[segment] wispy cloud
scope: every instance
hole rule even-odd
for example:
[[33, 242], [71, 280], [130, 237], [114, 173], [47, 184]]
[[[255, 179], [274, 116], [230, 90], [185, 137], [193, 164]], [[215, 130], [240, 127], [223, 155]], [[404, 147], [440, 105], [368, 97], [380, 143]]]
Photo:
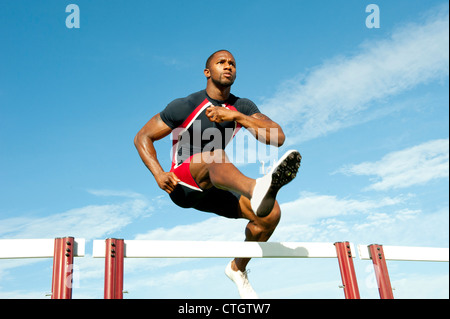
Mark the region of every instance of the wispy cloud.
[[[367, 42], [361, 45], [358, 53], [351, 56], [342, 56], [332, 59], [304, 74], [283, 84], [275, 95], [265, 101], [261, 107], [265, 113], [281, 122], [288, 132], [296, 132], [288, 135], [297, 137], [286, 142], [294, 143], [309, 140], [365, 121], [371, 117], [386, 113], [379, 110], [385, 100], [405, 92], [419, 85], [438, 79], [442, 79], [449, 74], [449, 26], [448, 5], [435, 10], [428, 15], [428, 19], [421, 23], [411, 23], [398, 29], [387, 39]], [[377, 109], [372, 108], [376, 105]]]
[[196, 223], [176, 226], [172, 228], [161, 228], [150, 230], [149, 232], [142, 234], [138, 234], [135, 239], [144, 240], [203, 240], [201, 241], [210, 240], [216, 240], [220, 241], [225, 240], [242, 240], [245, 238], [244, 233], [245, 226], [247, 222], [243, 220], [237, 220], [225, 219], [222, 217], [218, 217], [214, 215], [216, 217], [212, 217], [200, 222]]
[[315, 241], [330, 242], [347, 240], [362, 243], [380, 242], [387, 245], [426, 246], [436, 246], [444, 247], [448, 245], [448, 206], [433, 212], [425, 212], [419, 209], [410, 208], [414, 196], [405, 196], [393, 198], [389, 197], [382, 197], [377, 200], [367, 200], [345, 199], [330, 196], [307, 194], [296, 200], [282, 205], [282, 218], [271, 240], [276, 241]]
[[373, 190], [381, 191], [409, 187], [415, 185], [421, 185], [435, 179], [449, 177], [449, 139], [441, 139], [431, 141], [403, 150], [387, 154], [381, 160], [374, 162], [365, 162], [360, 164], [347, 166], [338, 171], [350, 175], [359, 175], [376, 176], [375, 182], [366, 189]]
[[92, 239], [101, 238], [105, 236], [121, 229], [132, 222], [135, 218], [148, 214], [151, 210], [149, 203], [144, 197], [138, 194], [130, 192], [122, 192], [106, 190], [91, 190], [90, 193], [99, 196], [116, 196], [125, 197], [126, 199], [115, 204], [95, 205], [89, 205], [50, 215], [43, 217], [19, 217], [0, 220], [0, 238], [51, 238], [69, 235], [84, 238], [88, 240]]
[[284, 213], [302, 222], [302, 224], [319, 220], [324, 218], [328, 218], [338, 216], [366, 213], [377, 208], [398, 204], [404, 202], [404, 198], [393, 198], [387, 197], [382, 199], [372, 200], [343, 199], [333, 195], [322, 195], [306, 192], [302, 192], [299, 198], [290, 202], [282, 203], [281, 207]]
[[110, 190], [104, 189], [99, 190], [93, 189], [88, 189], [87, 192], [93, 195], [101, 197], [116, 197], [133, 198], [137, 198], [141, 199], [143, 198], [142, 194], [136, 193], [137, 192], [127, 191]]
[[167, 56], [160, 56], [154, 55], [153, 58], [156, 62], [160, 63], [166, 66], [171, 67], [181, 68], [184, 65], [178, 59], [173, 57]]
[[[443, 299], [446, 295], [448, 300], [449, 292], [448, 287], [449, 286], [441, 283], [449, 283], [449, 274], [421, 273], [417, 273], [415, 274], [401, 274], [400, 278], [392, 281], [392, 286], [395, 287], [394, 298], [403, 299], [421, 299], [425, 298], [432, 299]], [[417, 297], [422, 296], [424, 297]]]
[[387, 216], [391, 217], [397, 214], [396, 210], [402, 210], [409, 200], [409, 196], [387, 197], [383, 197], [375, 199], [338, 198], [338, 196], [324, 195], [305, 192], [302, 192], [298, 198], [292, 201], [281, 204], [282, 218], [273, 236], [272, 240], [277, 241], [332, 241], [353, 240], [364, 234], [368, 230], [360, 230], [355, 227], [360, 224], [371, 224], [370, 216], [382, 212], [386, 212]]

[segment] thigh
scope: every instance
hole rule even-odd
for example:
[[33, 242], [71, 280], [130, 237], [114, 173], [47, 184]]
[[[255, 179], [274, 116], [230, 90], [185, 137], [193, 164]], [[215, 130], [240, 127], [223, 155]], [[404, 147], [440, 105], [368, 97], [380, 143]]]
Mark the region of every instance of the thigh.
[[228, 218], [241, 218], [241, 215], [239, 205], [239, 199], [241, 195], [237, 193], [216, 188], [217, 187], [212, 187], [212, 188], [205, 190], [202, 198], [192, 207], [201, 211], [214, 213], [221, 216]]
[[224, 150], [219, 149], [212, 152], [206, 152], [194, 154], [191, 158], [189, 166], [190, 171], [191, 175], [198, 185], [203, 189], [207, 189], [213, 187], [210, 179], [209, 172], [209, 166], [212, 165], [224, 163], [231, 163], [228, 158]]

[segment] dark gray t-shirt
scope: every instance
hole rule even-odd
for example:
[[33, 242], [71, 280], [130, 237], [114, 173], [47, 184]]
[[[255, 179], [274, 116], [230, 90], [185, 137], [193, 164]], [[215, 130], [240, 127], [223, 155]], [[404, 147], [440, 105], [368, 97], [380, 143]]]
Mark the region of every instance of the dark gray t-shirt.
[[215, 149], [224, 149], [234, 136], [241, 125], [234, 121], [228, 122], [216, 123], [209, 120], [205, 113], [206, 109], [211, 106], [222, 106], [232, 110], [236, 110], [244, 114], [249, 116], [260, 112], [258, 108], [251, 100], [237, 97], [231, 94], [227, 101], [220, 101], [212, 99], [207, 95], [206, 90], [202, 90], [186, 97], [177, 99], [169, 103], [166, 107], [160, 114], [161, 118], [173, 131], [173, 165], [179, 165], [194, 154], [206, 151], [212, 151]]

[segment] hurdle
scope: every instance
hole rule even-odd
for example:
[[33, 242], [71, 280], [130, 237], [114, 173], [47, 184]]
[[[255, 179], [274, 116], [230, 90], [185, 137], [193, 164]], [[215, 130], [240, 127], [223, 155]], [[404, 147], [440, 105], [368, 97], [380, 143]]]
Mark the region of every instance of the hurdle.
[[50, 239], [0, 239], [0, 259], [14, 259], [37, 258], [53, 258], [52, 287], [51, 299], [72, 299], [72, 285], [73, 265], [74, 257], [84, 257], [85, 253], [85, 239], [81, 238], [67, 237]]
[[93, 258], [105, 258], [104, 299], [123, 299], [124, 263], [124, 258], [338, 258], [344, 292], [346, 299], [360, 299], [353, 261], [354, 256], [354, 245], [348, 242], [324, 243], [278, 242], [245, 242], [223, 241], [168, 241], [146, 240], [127, 240], [115, 238], [109, 238], [105, 240], [93, 240]]
[[389, 276], [386, 260], [406, 261], [419, 261], [442, 262], [449, 262], [449, 248], [419, 247], [395, 246], [385, 246], [377, 244], [365, 245], [360, 244], [358, 247], [359, 256], [361, 260], [372, 260], [379, 292], [381, 299], [392, 299], [394, 298]]

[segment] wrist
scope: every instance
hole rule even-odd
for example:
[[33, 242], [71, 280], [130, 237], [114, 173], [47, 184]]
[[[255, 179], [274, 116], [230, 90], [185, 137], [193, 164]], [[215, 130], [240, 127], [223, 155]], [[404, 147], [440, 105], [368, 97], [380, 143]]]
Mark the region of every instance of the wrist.
[[245, 118], [246, 116], [238, 111], [233, 111], [233, 121], [235, 121], [242, 125], [245, 120]]

